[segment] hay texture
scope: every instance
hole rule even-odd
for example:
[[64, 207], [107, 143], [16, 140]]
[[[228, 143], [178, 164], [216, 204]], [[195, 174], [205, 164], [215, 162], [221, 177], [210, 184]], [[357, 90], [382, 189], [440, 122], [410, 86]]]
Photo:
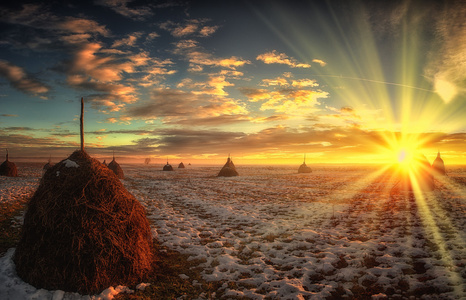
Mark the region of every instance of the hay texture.
[[51, 158], [49, 158], [48, 162], [43, 166], [43, 170], [45, 171], [52, 167], [53, 165], [51, 162]]
[[312, 171], [312, 169], [305, 164], [307, 163], [303, 163], [298, 169], [298, 173], [311, 173]]
[[48, 169], [42, 178], [39, 186], [29, 203], [25, 216], [21, 236], [14, 258], [18, 275], [25, 281], [38, 288], [93, 294], [98, 293], [110, 286], [121, 285], [133, 285], [142, 281], [151, 269], [152, 251], [151, 231], [142, 206], [125, 188], [114, 173], [83, 151], [76, 151], [67, 159]]
[[182, 161], [178, 166], [178, 168], [185, 168], [185, 166]]
[[17, 177], [18, 175], [17, 169], [16, 165], [12, 162], [9, 161], [8, 153], [8, 151], [6, 155], [6, 159], [0, 166], [0, 176]]
[[167, 163], [165, 166], [164, 164], [163, 171], [174, 171], [173, 167], [167, 162]]
[[442, 158], [440, 156], [440, 152], [438, 152], [438, 154], [432, 165], [432, 171], [434, 175], [444, 175], [446, 174], [444, 162]]
[[122, 169], [118, 163], [116, 162], [114, 156], [113, 159], [108, 165], [108, 168], [114, 172], [117, 176], [118, 178], [123, 179], [124, 179], [124, 173]]
[[224, 165], [217, 176], [220, 177], [228, 177], [239, 176], [239, 173], [238, 173], [234, 164], [231, 158], [229, 156], [225, 165]]

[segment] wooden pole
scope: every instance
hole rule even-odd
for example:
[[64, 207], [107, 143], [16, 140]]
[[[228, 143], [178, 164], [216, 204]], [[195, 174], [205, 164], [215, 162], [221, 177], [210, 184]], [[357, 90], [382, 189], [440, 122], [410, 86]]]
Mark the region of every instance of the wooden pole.
[[80, 125], [80, 131], [81, 147], [81, 151], [85, 152], [84, 151], [84, 138], [83, 123], [84, 105], [83, 98], [81, 98], [81, 108]]

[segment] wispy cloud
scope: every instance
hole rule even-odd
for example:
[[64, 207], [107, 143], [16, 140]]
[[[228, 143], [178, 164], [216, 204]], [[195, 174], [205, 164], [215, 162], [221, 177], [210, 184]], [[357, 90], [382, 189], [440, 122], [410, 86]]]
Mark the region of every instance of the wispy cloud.
[[312, 66], [311, 65], [303, 63], [298, 63], [296, 59], [290, 57], [284, 53], [279, 53], [278, 51], [274, 50], [273, 51], [258, 55], [256, 59], [265, 63], [266, 64], [282, 64], [287, 65], [293, 68], [309, 68]]
[[96, 4], [108, 7], [117, 13], [126, 17], [135, 19], [140, 20], [144, 19], [149, 16], [153, 15], [152, 10], [147, 6], [142, 6], [136, 7], [133, 5], [129, 6], [128, 4], [133, 3], [137, 4], [137, 1], [129, 0], [97, 0]]
[[201, 120], [210, 118], [210, 123], [215, 121], [211, 118], [226, 119], [232, 120], [233, 118], [224, 116], [239, 116], [238, 119], [244, 120], [244, 117], [248, 112], [245, 107], [230, 99], [220, 99], [212, 94], [188, 92], [177, 89], [168, 89], [157, 88], [152, 91], [150, 102], [142, 103], [127, 110], [128, 116], [135, 118], [149, 119], [162, 118], [169, 123], [183, 122], [186, 118], [195, 119], [201, 123], [207, 123], [209, 120]]
[[122, 47], [123, 46], [127, 46], [131, 47], [135, 46], [136, 43], [138, 39], [142, 36], [142, 32], [135, 32], [133, 33], [128, 35], [128, 37], [122, 39], [116, 40], [114, 42], [111, 47], [114, 48]]
[[313, 59], [312, 62], [314, 62], [318, 64], [322, 67], [326, 66], [327, 63], [325, 61], [318, 59]]
[[36, 95], [40, 95], [49, 92], [50, 88], [46, 85], [40, 82], [38, 79], [31, 75], [26, 73], [23, 68], [12, 64], [9, 62], [4, 60], [0, 60], [0, 76], [1, 76], [8, 80], [11, 85], [18, 90], [25, 93]]
[[93, 20], [89, 19], [72, 17], [73, 16], [58, 16], [50, 13], [46, 7], [38, 4], [23, 4], [21, 10], [10, 10], [4, 9], [0, 11], [0, 16], [3, 22], [14, 24], [18, 24], [35, 28], [52, 30], [64, 33], [82, 34], [87, 33], [98, 34], [106, 36], [110, 33], [106, 28], [106, 27]]
[[167, 21], [161, 24], [160, 23], [160, 28], [168, 31], [175, 37], [180, 38], [184, 38], [188, 36], [208, 37], [215, 33], [220, 26], [216, 26], [203, 25], [208, 21], [204, 19], [190, 19], [183, 23], [178, 23], [171, 21]]
[[260, 89], [248, 87], [244, 87], [239, 89], [251, 102], [262, 102], [260, 110], [273, 110], [277, 112], [295, 112], [301, 109], [309, 109], [314, 110], [320, 104], [319, 99], [323, 99], [328, 97], [329, 93], [321, 90], [312, 90], [288, 88], [282, 88], [270, 91], [266, 89]]

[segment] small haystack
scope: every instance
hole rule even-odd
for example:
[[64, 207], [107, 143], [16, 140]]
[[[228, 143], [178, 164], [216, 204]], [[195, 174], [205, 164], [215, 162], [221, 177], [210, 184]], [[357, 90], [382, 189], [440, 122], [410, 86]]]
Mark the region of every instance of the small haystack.
[[303, 163], [298, 169], [298, 173], [311, 173], [312, 171], [312, 169], [311, 168], [307, 166], [305, 162], [306, 157], [304, 154], [304, 159]]
[[123, 179], [124, 179], [124, 173], [122, 169], [119, 164], [115, 161], [115, 157], [113, 153], [113, 160], [108, 164], [108, 168], [114, 172], [117, 176], [118, 178]]
[[18, 175], [17, 169], [16, 165], [12, 162], [9, 161], [9, 158], [8, 149], [6, 149], [6, 159], [0, 166], [0, 176], [17, 177]]
[[28, 204], [20, 239], [13, 258], [17, 274], [25, 281], [38, 288], [93, 294], [98, 293], [110, 286], [122, 285], [133, 285], [145, 280], [151, 268], [152, 256], [152, 246], [151, 231], [142, 205], [126, 189], [114, 173], [95, 159], [91, 158], [84, 150], [81, 111], [81, 150], [76, 151], [64, 160], [47, 170], [42, 178], [39, 186]]
[[432, 171], [434, 175], [444, 175], [446, 174], [444, 162], [442, 158], [440, 156], [440, 152], [438, 152], [438, 154], [432, 165]]
[[185, 166], [182, 161], [178, 166], [178, 168], [185, 168]]
[[226, 163], [220, 171], [218, 175], [218, 177], [228, 177], [239, 176], [239, 174], [236, 170], [235, 166], [232, 160], [229, 155]]
[[163, 171], [174, 171], [173, 167], [169, 164], [168, 159], [167, 158], [167, 163], [165, 166], [164, 164]]
[[105, 159], [104, 160], [102, 164], [105, 166], [108, 166]]
[[49, 157], [49, 159], [47, 163], [43, 166], [43, 170], [45, 171], [52, 167], [53, 165], [51, 163], [51, 157]]

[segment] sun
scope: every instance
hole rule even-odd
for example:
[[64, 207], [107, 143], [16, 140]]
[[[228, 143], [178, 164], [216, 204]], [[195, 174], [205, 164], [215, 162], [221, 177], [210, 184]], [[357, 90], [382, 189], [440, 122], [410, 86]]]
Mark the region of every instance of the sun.
[[393, 175], [399, 179], [400, 186], [405, 190], [409, 190], [418, 192], [432, 190], [433, 188], [433, 178], [431, 174], [431, 166], [424, 154], [425, 149], [424, 148], [429, 141], [425, 139], [423, 134], [408, 134], [402, 132], [398, 134], [388, 135], [384, 136], [385, 147], [385, 151], [390, 157], [390, 166], [392, 166], [394, 171]]

